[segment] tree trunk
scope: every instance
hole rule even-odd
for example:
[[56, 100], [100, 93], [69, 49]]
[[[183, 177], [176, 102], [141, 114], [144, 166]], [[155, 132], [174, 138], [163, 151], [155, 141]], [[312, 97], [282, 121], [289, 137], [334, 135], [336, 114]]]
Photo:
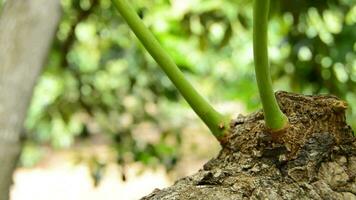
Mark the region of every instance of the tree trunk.
[[31, 99], [33, 88], [44, 64], [60, 18], [60, 0], [9, 0], [5, 4], [1, 13], [0, 20], [0, 200], [5, 200], [9, 199], [9, 192], [12, 181], [12, 174], [16, 166], [21, 149], [20, 136], [29, 103]]
[[346, 124], [345, 115], [346, 103], [333, 96], [306, 96], [281, 92], [276, 95], [282, 110], [289, 118], [290, 126], [283, 132], [272, 134], [265, 128], [262, 111], [248, 116], [240, 116], [231, 123], [231, 132], [222, 143], [223, 148], [217, 158], [210, 160], [200, 171], [193, 175], [179, 180], [171, 187], [161, 190], [156, 190], [141, 200], [170, 200], [174, 199], [185, 200], [215, 200], [264, 199], [277, 200], [281, 199], [292, 200], [306, 199], [329, 200], [356, 200], [356, 140], [350, 127]]

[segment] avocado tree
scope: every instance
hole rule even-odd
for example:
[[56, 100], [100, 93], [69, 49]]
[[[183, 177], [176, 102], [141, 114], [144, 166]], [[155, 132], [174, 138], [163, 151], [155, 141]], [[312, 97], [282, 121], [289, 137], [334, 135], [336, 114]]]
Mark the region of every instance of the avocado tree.
[[[115, 17], [117, 13], [111, 0], [62, 0], [63, 15], [49, 57], [49, 61], [36, 87], [30, 110], [26, 120], [27, 140], [21, 162], [24, 166], [33, 166], [41, 157], [41, 143], [58, 148], [69, 147], [74, 143], [94, 139], [98, 136], [108, 138], [115, 158], [121, 168], [132, 162], [141, 162], [148, 166], [163, 164], [167, 170], [173, 169], [184, 155], [184, 150], [178, 147], [185, 143], [193, 144], [199, 141], [183, 139], [189, 135], [186, 130], [204, 124], [195, 121], [194, 117], [174, 86], [132, 33], [122, 17]], [[223, 110], [228, 101], [235, 105], [242, 103], [247, 112], [260, 108], [260, 103], [254, 70], [252, 47], [253, 28], [252, 1], [241, 0], [233, 1], [196, 0], [192, 1], [129, 1], [147, 26], [156, 37], [160, 44], [200, 94], [207, 98], [214, 105], [218, 101], [220, 116], [240, 112], [236, 109]], [[275, 89], [307, 94], [317, 94], [324, 93], [333, 94], [350, 102], [355, 102], [356, 78], [353, 65], [355, 56], [353, 42], [356, 38], [354, 33], [355, 23], [352, 3], [345, 1], [330, 1], [326, 4], [320, 1], [271, 1], [269, 20], [269, 57], [271, 65], [270, 73], [272, 77]], [[99, 156], [93, 159], [98, 161], [92, 173], [93, 177], [105, 168], [105, 163], [112, 162]], [[347, 112], [349, 123], [355, 127], [355, 105], [351, 103]], [[149, 124], [151, 132], [147, 134], [139, 134], [144, 124]], [[228, 125], [223, 128], [228, 129], [231, 117], [222, 117]], [[209, 135], [209, 130], [203, 128], [200, 133]], [[125, 178], [125, 170], [120, 170]], [[224, 123], [216, 122], [221, 127]], [[269, 128], [270, 132], [279, 133]], [[198, 149], [205, 147], [199, 144]]]
[[[201, 171], [191, 177], [180, 180], [173, 186], [167, 189], [155, 191], [144, 199], [229, 199], [256, 198], [279, 199], [277, 198], [292, 199], [317, 198], [346, 199], [356, 198], [356, 193], [352, 188], [355, 184], [355, 174], [351, 172], [356, 166], [356, 159], [355, 155], [356, 145], [355, 139], [352, 134], [352, 130], [346, 123], [344, 115], [347, 107], [346, 103], [333, 96], [306, 96], [282, 92], [278, 93], [276, 98], [273, 91], [269, 67], [267, 40], [269, 0], [255, 0], [253, 11], [253, 41], [256, 78], [263, 107], [263, 111], [247, 117], [240, 116], [235, 120], [231, 120], [216, 111], [194, 88], [186, 79], [170, 57], [163, 49], [126, 0], [112, 0], [117, 9], [135, 34], [193, 109], [220, 142], [223, 148], [218, 157], [207, 163]], [[336, 170], [340, 170], [346, 176], [335, 178]], [[338, 161], [340, 155], [345, 161]]]

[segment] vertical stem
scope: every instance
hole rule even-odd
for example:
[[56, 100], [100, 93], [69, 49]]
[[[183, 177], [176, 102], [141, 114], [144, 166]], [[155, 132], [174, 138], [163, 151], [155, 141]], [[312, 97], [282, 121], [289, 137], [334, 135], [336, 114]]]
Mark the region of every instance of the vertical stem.
[[268, 28], [268, 22], [269, 0], [254, 0], [253, 30], [253, 45], [254, 53], [255, 69], [257, 81], [259, 92], [263, 107], [265, 118], [266, 125], [273, 130], [278, 130], [283, 128], [287, 125], [288, 121], [287, 117], [282, 113], [277, 103], [272, 87], [272, 82], [270, 73], [269, 69], [268, 50], [267, 44], [268, 38], [267, 32]]
[[153, 35], [143, 23], [129, 3], [125, 0], [112, 0], [112, 1], [121, 15], [125, 20], [142, 44], [155, 60], [173, 83], [198, 116], [199, 116], [217, 138], [221, 137], [224, 133], [224, 127], [227, 127], [225, 120], [222, 115], [215, 110], [193, 87], [186, 79], [183, 74], [179, 69], [172, 59], [160, 45]]

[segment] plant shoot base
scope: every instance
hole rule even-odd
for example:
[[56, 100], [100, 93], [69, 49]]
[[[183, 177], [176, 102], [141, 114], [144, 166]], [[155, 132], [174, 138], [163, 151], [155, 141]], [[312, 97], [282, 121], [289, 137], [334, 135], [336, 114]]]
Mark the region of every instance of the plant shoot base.
[[290, 125], [284, 132], [276, 135], [267, 130], [263, 118], [263, 113], [259, 112], [246, 116], [240, 116], [231, 122], [231, 132], [221, 141], [223, 148], [217, 157], [205, 164], [203, 168], [193, 175], [179, 180], [171, 187], [161, 190], [156, 190], [142, 200], [170, 200], [174, 199], [185, 200], [203, 199], [208, 200], [227, 199], [225, 200], [250, 199], [320, 199], [351, 200], [356, 199], [356, 141], [351, 129], [346, 123], [345, 117], [346, 103], [333, 96], [306, 96], [283, 92], [277, 92], [277, 99], [283, 112], [287, 115]]

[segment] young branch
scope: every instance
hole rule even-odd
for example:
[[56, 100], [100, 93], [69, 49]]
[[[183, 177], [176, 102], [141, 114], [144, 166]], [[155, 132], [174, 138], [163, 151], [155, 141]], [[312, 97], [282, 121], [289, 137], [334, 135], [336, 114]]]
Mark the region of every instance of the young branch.
[[151, 55], [159, 65], [176, 87], [195, 112], [209, 128], [215, 137], [219, 138], [224, 135], [225, 131], [228, 127], [228, 124], [223, 116], [214, 109], [193, 87], [187, 80], [172, 59], [160, 45], [153, 35], [143, 23], [129, 3], [125, 0], [112, 0], [116, 8], [146, 49]]
[[255, 69], [257, 81], [259, 92], [263, 107], [266, 126], [274, 131], [282, 129], [288, 124], [288, 118], [283, 114], [278, 105], [272, 88], [272, 82], [270, 73], [269, 69], [269, 65], [267, 43], [268, 38], [267, 34], [268, 22], [269, 0], [254, 0], [253, 29], [253, 47], [254, 53]]

